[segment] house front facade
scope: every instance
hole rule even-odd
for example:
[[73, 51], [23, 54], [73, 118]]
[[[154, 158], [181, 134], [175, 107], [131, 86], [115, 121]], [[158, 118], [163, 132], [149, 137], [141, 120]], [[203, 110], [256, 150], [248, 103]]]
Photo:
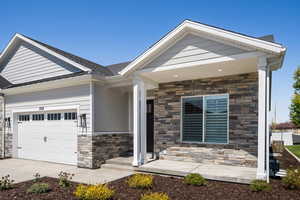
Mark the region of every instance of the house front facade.
[[257, 38], [218, 28], [192, 21], [186, 20], [162, 38], [151, 47], [132, 61], [106, 66], [100, 65], [20, 34], [16, 34], [11, 40], [0, 56], [1, 115], [2, 121], [0, 152], [3, 158], [11, 157], [69, 164], [89, 168], [98, 168], [108, 159], [133, 153], [133, 166], [140, 166], [148, 162], [146, 153], [152, 153], [156, 159], [178, 160], [182, 161], [257, 168], [257, 178], [264, 179], [268, 178], [269, 128], [269, 118], [272, 71], [281, 68], [286, 49], [281, 45], [274, 42], [272, 36]]

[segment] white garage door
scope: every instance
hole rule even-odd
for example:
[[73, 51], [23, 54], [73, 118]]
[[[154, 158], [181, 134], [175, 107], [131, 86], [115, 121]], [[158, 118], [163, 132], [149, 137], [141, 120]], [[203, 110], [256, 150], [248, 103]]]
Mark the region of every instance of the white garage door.
[[70, 110], [66, 111], [47, 112], [27, 113], [22, 113], [17, 116], [18, 122], [18, 154], [19, 158], [38, 160], [61, 163], [70, 164], [76, 165], [77, 161], [77, 114], [75, 110], [73, 111]]

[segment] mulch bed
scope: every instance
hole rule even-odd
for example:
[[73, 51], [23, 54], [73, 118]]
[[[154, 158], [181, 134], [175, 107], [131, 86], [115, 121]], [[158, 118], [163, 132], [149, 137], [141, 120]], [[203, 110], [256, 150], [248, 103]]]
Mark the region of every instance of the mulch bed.
[[[161, 176], [154, 176], [154, 184], [152, 190], [145, 190], [129, 188], [126, 182], [128, 177], [114, 181], [109, 183], [109, 187], [114, 189], [116, 192], [115, 196], [113, 200], [139, 200], [142, 194], [150, 192], [163, 192], [168, 194], [171, 200], [192, 200], [211, 199], [215, 200], [222, 199], [222, 200], [227, 199], [229, 200], [234, 199], [240, 199], [247, 200], [252, 199], [256, 200], [273, 199], [271, 200], [284, 199], [293, 200], [300, 199], [300, 190], [291, 190], [285, 189], [280, 180], [271, 180], [272, 187], [272, 191], [256, 192], [252, 192], [249, 187], [249, 185], [230, 183], [215, 181], [208, 181], [208, 185], [199, 187], [184, 184], [182, 178], [167, 177]], [[44, 194], [27, 194], [26, 191], [33, 183], [33, 181], [15, 184], [13, 189], [5, 191], [0, 191], [0, 199], [3, 200], [75, 200], [73, 193], [78, 183], [72, 183], [72, 187], [65, 189], [58, 187], [58, 180], [53, 178], [42, 178], [39, 182], [46, 182], [51, 186], [52, 190], [51, 192]]]
[[68, 188], [63, 188], [59, 187], [58, 183], [58, 179], [46, 177], [42, 177], [39, 182], [48, 183], [51, 189], [51, 191], [47, 193], [41, 194], [27, 194], [27, 190], [33, 183], [34, 185], [34, 181], [30, 181], [14, 184], [12, 189], [7, 190], [3, 191], [0, 191], [0, 200], [74, 200], [76, 199], [73, 194], [77, 185], [77, 183], [72, 183], [70, 187]]
[[[291, 190], [285, 189], [280, 180], [271, 180], [272, 187], [272, 191], [254, 192], [250, 190], [249, 185], [232, 183], [228, 183], [217, 181], [208, 181], [208, 185], [199, 187], [195, 186], [187, 185], [183, 183], [183, 179], [179, 178], [167, 177], [159, 176], [155, 176], [153, 188], [150, 190], [153, 192], [163, 192], [168, 194], [171, 200], [200, 200], [204, 199], [221, 200], [235, 200], [239, 199], [248, 200], [256, 200], [273, 199], [271, 200], [284, 199], [293, 200], [300, 199], [300, 190]], [[142, 194], [151, 191], [129, 188], [126, 183], [127, 177], [122, 179], [118, 180], [111, 183], [110, 186], [116, 190], [115, 199], [126, 200], [138, 200]]]
[[296, 168], [300, 168], [300, 162], [295, 159], [290, 153], [285, 150], [284, 151], [281, 156], [274, 157], [279, 161], [280, 165], [280, 168], [283, 169]]

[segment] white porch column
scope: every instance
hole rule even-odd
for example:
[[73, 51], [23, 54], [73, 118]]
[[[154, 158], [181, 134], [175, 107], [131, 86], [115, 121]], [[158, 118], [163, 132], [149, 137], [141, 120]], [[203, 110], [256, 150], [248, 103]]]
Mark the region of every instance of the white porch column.
[[267, 80], [267, 74], [268, 70], [267, 67], [267, 61], [266, 57], [259, 57], [258, 62], [258, 116], [258, 148], [257, 169], [257, 179], [261, 179], [266, 180], [267, 176], [266, 171], [266, 138], [267, 132], [266, 134], [267, 127], [266, 129], [267, 119], [267, 85], [268, 87]]
[[132, 165], [135, 166], [139, 166], [147, 162], [146, 157], [146, 93], [145, 84], [143, 80], [139, 78], [135, 78], [133, 82], [133, 139], [133, 147], [134, 145], [133, 151], [134, 155], [133, 156], [133, 161]]
[[146, 130], [147, 125], [146, 116], [147, 110], [146, 105], [147, 107], [146, 100], [146, 87], [145, 82], [141, 80], [141, 86], [140, 91], [141, 89], [140, 108], [140, 118], [141, 124], [140, 128], [141, 138], [141, 164], [143, 164], [147, 163], [147, 134]]

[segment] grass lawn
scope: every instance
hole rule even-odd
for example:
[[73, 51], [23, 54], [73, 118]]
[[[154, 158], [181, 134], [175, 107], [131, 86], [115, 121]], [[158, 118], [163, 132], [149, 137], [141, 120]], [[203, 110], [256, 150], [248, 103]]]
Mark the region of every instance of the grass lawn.
[[300, 145], [294, 145], [290, 146], [287, 146], [288, 150], [289, 150], [295, 155], [299, 158], [300, 158]]

